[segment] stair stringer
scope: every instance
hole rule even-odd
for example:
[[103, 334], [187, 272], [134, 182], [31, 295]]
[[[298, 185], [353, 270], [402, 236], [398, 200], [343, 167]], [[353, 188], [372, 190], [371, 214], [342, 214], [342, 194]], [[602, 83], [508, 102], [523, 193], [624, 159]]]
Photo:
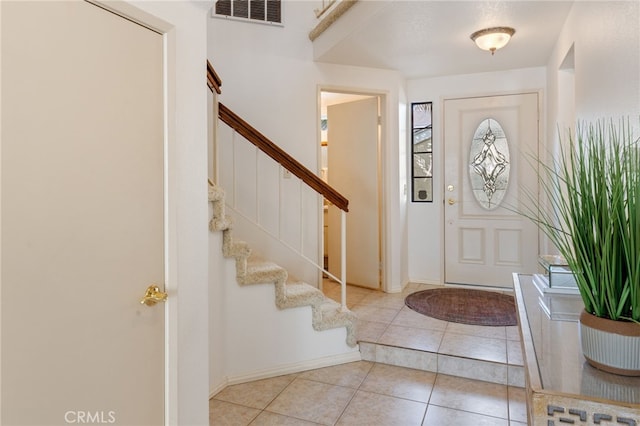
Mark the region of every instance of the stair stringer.
[[212, 232], [221, 231], [223, 236], [222, 250], [224, 257], [235, 259], [237, 283], [242, 286], [256, 284], [273, 283], [275, 287], [275, 303], [278, 309], [283, 309], [310, 306], [312, 311], [312, 326], [315, 331], [322, 331], [337, 328], [346, 327], [346, 342], [349, 347], [355, 347], [357, 343], [356, 334], [357, 316], [349, 310], [343, 310], [340, 304], [328, 298], [318, 289], [308, 284], [289, 277], [287, 270], [276, 264], [252, 255], [251, 247], [246, 242], [233, 239], [233, 220], [225, 212], [225, 194], [223, 189], [216, 185], [209, 185], [209, 199], [213, 212], [209, 227]]

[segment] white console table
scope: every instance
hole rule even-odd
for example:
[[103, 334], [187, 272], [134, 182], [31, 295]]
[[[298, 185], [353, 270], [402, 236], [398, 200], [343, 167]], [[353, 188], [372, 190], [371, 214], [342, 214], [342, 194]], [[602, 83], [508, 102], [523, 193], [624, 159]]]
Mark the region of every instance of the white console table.
[[633, 378], [615, 375], [598, 370], [587, 364], [581, 352], [577, 319], [583, 307], [580, 297], [576, 295], [542, 293], [534, 284], [531, 275], [513, 274], [513, 278], [524, 359], [527, 399], [528, 421], [530, 426], [563, 426], [568, 424], [583, 425], [619, 425], [640, 426], [640, 377]]

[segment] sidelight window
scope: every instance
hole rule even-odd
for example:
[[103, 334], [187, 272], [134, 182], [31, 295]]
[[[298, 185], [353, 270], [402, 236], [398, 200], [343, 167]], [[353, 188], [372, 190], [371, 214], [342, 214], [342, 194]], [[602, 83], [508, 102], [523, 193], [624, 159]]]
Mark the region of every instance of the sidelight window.
[[411, 145], [412, 165], [412, 202], [433, 202], [433, 164], [432, 129], [432, 102], [411, 103], [411, 117], [412, 141]]

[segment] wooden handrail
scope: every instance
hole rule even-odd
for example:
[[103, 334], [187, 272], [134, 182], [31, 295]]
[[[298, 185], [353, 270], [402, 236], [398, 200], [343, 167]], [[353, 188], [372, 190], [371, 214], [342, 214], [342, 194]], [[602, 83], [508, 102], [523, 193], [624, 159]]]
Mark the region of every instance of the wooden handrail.
[[337, 207], [348, 213], [348, 200], [337, 191], [300, 163], [258, 131], [223, 104], [219, 102], [219, 118], [224, 122], [274, 160], [280, 164], [287, 170], [303, 181], [307, 185], [323, 196]]
[[213, 93], [214, 89], [217, 94], [221, 94], [221, 88], [222, 82], [220, 78], [209, 61], [207, 59], [207, 84], [209, 88]]

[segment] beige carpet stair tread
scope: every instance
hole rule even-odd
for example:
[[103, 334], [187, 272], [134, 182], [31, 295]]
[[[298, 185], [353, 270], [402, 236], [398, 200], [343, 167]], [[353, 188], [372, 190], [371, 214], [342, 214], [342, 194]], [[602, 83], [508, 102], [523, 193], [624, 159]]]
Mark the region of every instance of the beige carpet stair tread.
[[312, 306], [312, 325], [315, 330], [321, 331], [333, 328], [345, 327], [347, 332], [346, 342], [350, 346], [356, 346], [356, 328], [357, 316], [349, 310], [343, 311], [340, 304], [328, 298], [318, 289], [289, 275], [286, 269], [251, 252], [250, 246], [246, 242], [233, 239], [232, 233], [233, 219], [225, 214], [225, 193], [219, 186], [209, 184], [209, 200], [212, 206], [213, 213], [209, 225], [211, 231], [221, 231], [223, 235], [223, 255], [228, 258], [234, 258], [236, 265], [236, 276], [238, 283], [242, 285], [265, 284], [273, 284], [275, 288], [275, 302], [278, 309], [283, 309], [307, 306]]
[[247, 272], [250, 273], [260, 274], [279, 273], [286, 273], [286, 270], [275, 263], [268, 261], [252, 259], [247, 259]]
[[326, 298], [322, 292], [308, 284], [301, 282], [295, 283], [287, 283], [285, 287], [285, 300], [284, 304], [287, 307], [295, 307], [311, 305], [313, 306], [317, 306], [323, 303]]
[[320, 307], [321, 311], [324, 312], [332, 311], [341, 308], [341, 305], [337, 302], [329, 298], [326, 298], [326, 300]]

